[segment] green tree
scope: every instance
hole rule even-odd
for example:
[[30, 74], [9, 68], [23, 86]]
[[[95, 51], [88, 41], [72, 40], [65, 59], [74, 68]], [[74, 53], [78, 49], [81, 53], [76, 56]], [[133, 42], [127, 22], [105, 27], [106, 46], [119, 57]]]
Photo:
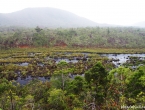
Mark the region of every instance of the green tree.
[[[67, 65], [67, 63], [66, 62], [62, 60], [63, 61], [60, 61], [57, 65], [57, 66], [60, 70], [59, 71], [55, 71], [51, 81], [55, 83], [56, 82], [58, 83], [55, 85], [58, 85], [58, 88], [61, 88], [63, 91], [65, 87], [65, 84], [69, 78], [68, 76], [69, 70], [66, 69]], [[56, 80], [57, 80], [58, 81], [56, 81]], [[59, 86], [60, 86], [61, 87], [59, 87]]]
[[93, 95], [92, 101], [96, 101], [98, 106], [99, 106], [106, 100], [104, 100], [106, 96], [106, 91], [105, 93], [106, 89], [106, 86], [108, 81], [107, 80], [107, 73], [104, 67], [101, 62], [97, 62], [92, 68], [85, 72], [85, 78], [88, 83], [89, 83], [92, 93], [92, 97]]
[[127, 91], [125, 92], [127, 92], [126, 96], [132, 98], [136, 98], [138, 94], [139, 95], [142, 91], [142, 93], [145, 93], [145, 88], [144, 90], [145, 86], [145, 66], [140, 66], [131, 76], [129, 79], [127, 86]]
[[65, 110], [67, 107], [65, 100], [66, 96], [65, 97], [65, 92], [64, 91], [60, 89], [55, 89], [55, 88], [50, 91], [50, 96], [48, 98], [48, 102], [50, 105], [50, 109], [55, 110]]
[[76, 95], [80, 95], [82, 93], [80, 92], [85, 92], [85, 90], [87, 87], [87, 85], [85, 79], [81, 76], [77, 76], [71, 81], [70, 82], [68, 88], [69, 93], [72, 93]]
[[42, 29], [38, 26], [35, 28], [36, 32], [40, 32]]
[[133, 73], [130, 68], [121, 67], [117, 67], [119, 68], [116, 68], [110, 71], [108, 75], [108, 78], [109, 82], [108, 87], [109, 87], [107, 91], [108, 91], [107, 93], [107, 97], [108, 103], [109, 103], [113, 104], [111, 103], [115, 104], [113, 105], [111, 107], [115, 108], [115, 106], [116, 105], [119, 105], [119, 107], [116, 107], [117, 108], [118, 108], [122, 105], [125, 105], [127, 101], [126, 96], [125, 98], [126, 93], [128, 80], [129, 78]]

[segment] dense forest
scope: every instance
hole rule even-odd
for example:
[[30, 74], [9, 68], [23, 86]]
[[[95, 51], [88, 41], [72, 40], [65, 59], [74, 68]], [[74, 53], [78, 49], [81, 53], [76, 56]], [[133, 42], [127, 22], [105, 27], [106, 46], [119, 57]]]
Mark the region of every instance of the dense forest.
[[[119, 59], [110, 59], [99, 54], [106, 53], [113, 53], [113, 56], [117, 56], [117, 54], [124, 53], [136, 54], [140, 53], [144, 56], [145, 48], [145, 28], [121, 27], [102, 27], [70, 28], [59, 28], [55, 29], [45, 28], [41, 28], [37, 26], [36, 28], [5, 27], [0, 28], [0, 103], [0, 110], [71, 110], [117, 110], [130, 108], [131, 109], [138, 110], [145, 109], [145, 57], [128, 56], [126, 62], [119, 66], [117, 66], [112, 62], [117, 62], [118, 64]], [[23, 81], [20, 83], [17, 81]]]
[[80, 28], [66, 28], [68, 29], [60, 28], [55, 29], [43, 28], [43, 29], [37, 26], [36, 28], [18, 28], [14, 27], [4, 28], [6, 27], [0, 28], [0, 47], [1, 49], [5, 49], [19, 47], [54, 47], [58, 46], [67, 47], [87, 47], [87, 48], [91, 47], [98, 48], [98, 47], [105, 48], [145, 48], [145, 29], [143, 28], [123, 27], [98, 27], [90, 28], [92, 27]]

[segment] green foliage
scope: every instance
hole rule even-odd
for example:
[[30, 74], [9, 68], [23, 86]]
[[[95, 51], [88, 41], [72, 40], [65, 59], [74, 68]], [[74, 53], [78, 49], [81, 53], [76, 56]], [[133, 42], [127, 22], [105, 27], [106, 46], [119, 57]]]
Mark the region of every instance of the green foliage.
[[[4, 110], [49, 110], [89, 110], [94, 108], [104, 110], [120, 110], [120, 107], [124, 105], [127, 106], [133, 105], [137, 106], [140, 105], [144, 106], [145, 100], [145, 66], [143, 65], [133, 70], [129, 68], [121, 66], [117, 68], [114, 68], [107, 58], [101, 58], [96, 52], [105, 51], [102, 49], [95, 50], [81, 49], [71, 49], [65, 48], [61, 50], [61, 48], [42, 48], [20, 49], [16, 48], [18, 49], [2, 50], [0, 56], [0, 107]], [[31, 75], [32, 81], [25, 85], [21, 85], [14, 81], [18, 78], [25, 78]], [[64, 59], [66, 58], [72, 60], [75, 58], [79, 59], [77, 63], [68, 63], [63, 60], [57, 63], [52, 58], [58, 59], [60, 58]], [[37, 77], [46, 77], [51, 79], [48, 81], [43, 81], [37, 80]], [[116, 49], [104, 50], [110, 52], [116, 51]], [[20, 65], [24, 62], [28, 62], [28, 65]], [[123, 52], [128, 50], [118, 50]], [[89, 52], [84, 54], [80, 52]], [[78, 35], [72, 34], [72, 36], [77, 36]], [[36, 34], [41, 34], [42, 31]], [[92, 31], [91, 34], [96, 33]], [[131, 59], [137, 59], [136, 57]], [[110, 31], [109, 35], [112, 33]], [[62, 34], [61, 32], [57, 34]], [[87, 59], [84, 58], [87, 57]]]
[[65, 89], [67, 85], [69, 80], [70, 80], [68, 76], [69, 72], [70, 71], [65, 70], [61, 70], [59, 71], [55, 71], [51, 78], [52, 87], [55, 88], [59, 89], [63, 89], [64, 90]]
[[36, 28], [31, 28], [33, 29], [27, 28], [18, 28], [20, 29], [15, 28], [9, 29], [5, 29], [5, 31], [0, 31], [0, 48], [6, 49], [10, 48], [26, 46], [33, 47], [45, 47], [63, 46], [74, 47], [72, 48], [84, 47], [107, 48], [145, 48], [145, 30], [144, 28], [140, 28], [124, 27], [97, 27], [75, 28], [71, 28], [63, 29], [65, 28], [50, 29], [46, 28], [42, 29], [41, 28], [37, 26]]
[[68, 87], [69, 94], [70, 93], [72, 93], [76, 95], [82, 94], [80, 93], [85, 91], [87, 87], [85, 86], [87, 86], [86, 83], [85, 79], [84, 78], [80, 76], [77, 76], [73, 79], [75, 80], [70, 81]]
[[109, 72], [108, 78], [112, 84], [116, 83], [114, 84], [119, 84], [123, 86], [126, 84], [127, 84], [128, 80], [128, 79], [130, 76], [131, 75], [134, 73], [128, 68], [123, 67], [119, 67], [115, 69], [114, 69]]
[[0, 94], [1, 96], [3, 92], [8, 91], [8, 90], [13, 88], [13, 87], [12, 83], [5, 79], [0, 79]]
[[65, 102], [65, 92], [60, 89], [54, 89], [50, 91], [50, 95], [48, 99], [48, 101], [51, 107], [49, 108], [53, 110], [59, 110], [57, 109], [61, 110], [65, 110], [67, 106]]
[[[94, 96], [94, 97], [98, 104], [99, 106], [102, 102], [103, 103], [105, 96], [106, 98], [105, 88], [106, 90], [107, 80], [107, 73], [105, 69], [101, 63], [102, 62], [97, 62], [91, 69], [86, 72], [85, 73], [85, 77], [86, 81], [90, 84], [90, 88], [92, 89], [92, 92], [95, 91]], [[94, 89], [93, 87], [94, 85]]]
[[91, 82], [98, 85], [101, 84], [105, 83], [106, 81], [106, 79], [107, 73], [105, 69], [101, 63], [102, 62], [97, 62], [90, 70], [85, 73], [85, 78], [88, 83], [92, 83]]
[[129, 79], [129, 77], [134, 73], [128, 68], [126, 68], [121, 66], [121, 67], [116, 68], [110, 71], [108, 77], [107, 75], [109, 82], [110, 82], [108, 86], [109, 86], [108, 91], [108, 93], [107, 93], [110, 99], [113, 97], [115, 99], [111, 99], [114, 100], [114, 103], [118, 103], [118, 105], [125, 105], [127, 102], [128, 101], [125, 96], [126, 94], [127, 86]]
[[144, 90], [145, 84], [145, 66], [140, 66], [134, 73], [134, 75], [133, 73], [129, 79], [129, 81], [127, 85], [127, 93], [130, 93], [127, 95], [133, 98], [140, 94], [141, 92], [145, 92], [145, 88]]
[[35, 28], [36, 32], [40, 32], [42, 29], [38, 26]]

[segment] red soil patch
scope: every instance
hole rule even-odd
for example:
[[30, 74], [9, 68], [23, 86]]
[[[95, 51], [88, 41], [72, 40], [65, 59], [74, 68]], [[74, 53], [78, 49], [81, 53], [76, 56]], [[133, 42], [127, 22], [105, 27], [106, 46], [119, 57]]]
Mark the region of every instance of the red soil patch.
[[28, 45], [20, 45], [17, 47], [22, 48], [30, 48], [30, 46]]
[[53, 46], [65, 47], [68, 45], [63, 41], [57, 41], [55, 45]]

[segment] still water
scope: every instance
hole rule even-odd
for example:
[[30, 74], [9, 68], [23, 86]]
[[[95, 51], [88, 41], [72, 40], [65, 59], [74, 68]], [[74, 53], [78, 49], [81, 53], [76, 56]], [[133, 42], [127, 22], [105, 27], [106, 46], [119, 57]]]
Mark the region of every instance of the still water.
[[[124, 63], [128, 60], [130, 59], [128, 58], [132, 56], [135, 57], [139, 57], [145, 60], [145, 54], [99, 54], [100, 56], [109, 58], [111, 61], [113, 59], [112, 63], [114, 63], [116, 67], [118, 67]], [[22, 80], [19, 76], [18, 79], [15, 81], [21, 84], [22, 85], [24, 85], [31, 81], [31, 80], [36, 79], [40, 80], [44, 82], [44, 81], [48, 81], [51, 79], [47, 77], [34, 77], [36, 78], [29, 76], [27, 77], [23, 79]], [[66, 61], [68, 63], [73, 62], [71, 63], [76, 63], [79, 61], [75, 59], [71, 60], [67, 59], [55, 59], [56, 63], [60, 62], [62, 60]], [[19, 64], [22, 66], [28, 66], [29, 63], [26, 62], [24, 63]], [[87, 56], [87, 53], [82, 53], [86, 56]]]
[[135, 57], [139, 57], [143, 59], [145, 59], [145, 54], [99, 54], [102, 56], [108, 57], [110, 59], [114, 59], [118, 61], [113, 61], [113, 62], [116, 66], [117, 67], [123, 64], [123, 63], [127, 63], [125, 62], [130, 59], [128, 58], [132, 56]]

